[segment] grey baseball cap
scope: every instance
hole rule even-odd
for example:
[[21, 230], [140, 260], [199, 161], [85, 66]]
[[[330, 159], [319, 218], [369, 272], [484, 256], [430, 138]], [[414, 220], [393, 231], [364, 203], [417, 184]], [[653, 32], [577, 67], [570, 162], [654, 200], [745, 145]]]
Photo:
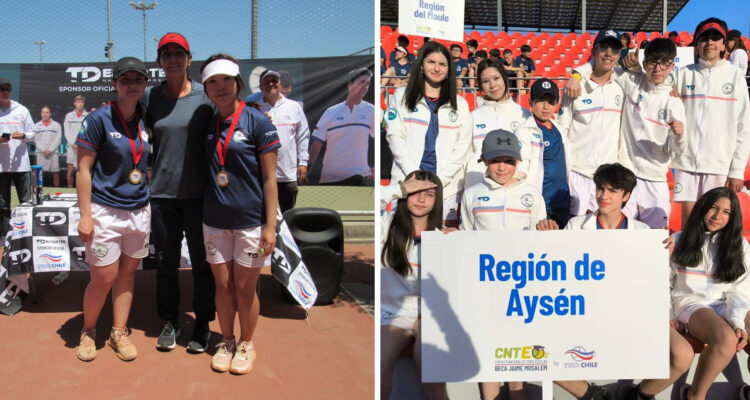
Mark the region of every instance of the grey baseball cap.
[[491, 160], [497, 157], [503, 156], [507, 156], [517, 160], [521, 160], [520, 145], [516, 135], [510, 131], [498, 129], [490, 132], [484, 138], [482, 145], [482, 153], [481, 151], [482, 160]]

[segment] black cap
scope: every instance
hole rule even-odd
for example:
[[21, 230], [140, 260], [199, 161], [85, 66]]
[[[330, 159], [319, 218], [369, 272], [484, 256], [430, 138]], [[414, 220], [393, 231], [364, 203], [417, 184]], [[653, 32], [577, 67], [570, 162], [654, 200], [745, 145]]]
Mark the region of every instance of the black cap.
[[609, 41], [618, 48], [622, 48], [621, 35], [617, 32], [613, 30], [600, 30], [596, 36], [594, 42], [594, 46], [595, 46], [605, 41]]
[[540, 98], [544, 95], [549, 94], [553, 95], [556, 100], [559, 100], [559, 89], [557, 85], [552, 81], [546, 78], [543, 78], [538, 80], [531, 86], [530, 95], [531, 100], [536, 100]]
[[113, 78], [116, 79], [130, 71], [134, 71], [139, 73], [148, 79], [148, 74], [147, 69], [144, 63], [140, 60], [134, 57], [123, 57], [117, 61], [114, 67], [113, 72]]
[[5, 78], [1, 77], [0, 78], [0, 86], [2, 86], [7, 85], [12, 87], [12, 86], [9, 80]]
[[741, 39], [741, 32], [738, 30], [730, 30], [727, 34], [727, 40], [737, 39]]

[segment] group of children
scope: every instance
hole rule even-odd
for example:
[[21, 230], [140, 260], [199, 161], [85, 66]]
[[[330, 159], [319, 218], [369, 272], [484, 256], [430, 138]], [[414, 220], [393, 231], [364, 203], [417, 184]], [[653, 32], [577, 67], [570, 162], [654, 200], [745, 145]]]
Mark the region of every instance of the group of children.
[[[622, 385], [617, 389], [619, 399], [652, 399], [689, 369], [695, 354], [684, 336], [687, 332], [708, 346], [700, 356], [693, 383], [679, 388], [680, 399], [704, 399], [712, 382], [737, 351], [747, 348], [747, 316], [750, 306], [747, 270], [750, 260], [747, 241], [742, 237], [742, 219], [738, 197], [750, 148], [750, 115], [744, 74], [723, 59], [727, 30], [725, 22], [711, 17], [698, 25], [693, 38], [699, 61], [672, 74], [677, 49], [669, 39], [655, 39], [644, 51], [644, 69], [641, 73], [636, 54], [627, 56], [627, 71], [615, 67], [623, 43], [615, 31], [601, 31], [595, 39], [591, 62], [574, 68], [558, 118], [553, 118], [559, 99], [559, 89], [551, 80], [539, 79], [531, 87], [531, 116], [513, 111], [506, 119], [481, 107], [473, 113], [475, 125], [459, 207], [461, 230], [642, 229], [667, 228], [671, 209], [667, 175], [670, 168], [675, 170], [674, 198], [683, 204], [683, 230], [665, 241], [670, 250], [672, 310], [670, 321], [670, 378], [642, 381], [638, 386]], [[410, 288], [409, 296], [418, 296], [419, 232], [437, 227], [416, 221], [444, 205], [440, 188], [441, 168], [436, 169], [437, 176], [423, 171], [406, 175], [399, 185], [384, 190], [382, 200], [398, 199], [394, 216], [384, 224], [382, 277], [389, 272]], [[390, 390], [390, 379], [384, 380], [396, 350], [385, 341], [402, 333], [395, 322], [406, 318], [409, 334], [418, 340], [418, 308], [403, 316], [403, 308], [383, 308], [381, 324], [381, 375], [384, 398]], [[478, 66], [479, 83], [493, 108], [508, 100], [507, 74], [485, 60]], [[579, 399], [612, 399], [612, 392], [581, 380], [557, 383]], [[496, 398], [500, 384], [481, 384], [483, 398]], [[412, 213], [414, 198], [427, 192], [433, 201]], [[430, 398], [444, 398], [444, 389], [424, 387]], [[389, 280], [381, 280], [383, 298], [391, 292]], [[737, 397], [747, 400], [750, 387], [743, 387]], [[408, 260], [405, 270], [396, 266]]]

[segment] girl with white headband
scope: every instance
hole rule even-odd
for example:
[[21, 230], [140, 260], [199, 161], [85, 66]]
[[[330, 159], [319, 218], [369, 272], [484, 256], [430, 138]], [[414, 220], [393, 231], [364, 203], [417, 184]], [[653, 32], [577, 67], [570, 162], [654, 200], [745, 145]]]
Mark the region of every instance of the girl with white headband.
[[[216, 290], [216, 308], [223, 339], [211, 363], [215, 371], [242, 374], [250, 371], [256, 355], [252, 340], [259, 314], [259, 301], [256, 294], [256, 284], [262, 267], [270, 265], [270, 257], [275, 246], [276, 216], [278, 197], [275, 172], [279, 139], [275, 128], [267, 116], [239, 99], [244, 86], [236, 60], [227, 54], [218, 54], [208, 58], [201, 69], [202, 81], [209, 99], [215, 104], [217, 112], [207, 129], [205, 149], [209, 165], [209, 182], [204, 199], [204, 222], [203, 226], [206, 254], [215, 278]], [[234, 329], [235, 313], [239, 316], [240, 328], [239, 343], [235, 344]]]

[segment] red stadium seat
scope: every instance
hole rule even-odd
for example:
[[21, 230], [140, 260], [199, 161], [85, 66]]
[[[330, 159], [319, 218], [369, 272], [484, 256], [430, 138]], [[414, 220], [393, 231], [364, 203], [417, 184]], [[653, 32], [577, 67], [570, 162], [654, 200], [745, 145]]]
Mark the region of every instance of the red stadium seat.
[[381, 25], [380, 32], [381, 38], [392, 35], [393, 33], [393, 31], [391, 27], [386, 25], [382, 26]]
[[384, 112], [387, 108], [387, 107], [386, 103], [385, 98], [382, 92], [380, 94], [380, 100], [381, 108]]
[[467, 102], [469, 106], [469, 108], [472, 112], [476, 107], [476, 101], [475, 94], [471, 92], [467, 92], [461, 91], [459, 93]]
[[660, 38], [662, 37], [661, 32], [656, 31], [652, 31], [649, 36], [649, 40], [654, 40], [652, 39]]
[[667, 179], [668, 187], [670, 190], [673, 189], [674, 183], [674, 179], [673, 174], [671, 169], [669, 169], [667, 175]]
[[742, 216], [743, 230], [743, 235], [746, 239], [750, 237], [750, 195], [744, 192], [737, 193], [739, 199]]
[[750, 158], [746, 167], [746, 168], [744, 176], [744, 183], [746, 188], [750, 189]]
[[[669, 228], [670, 234], [676, 232], [681, 231], [682, 215], [682, 203], [671, 201], [671, 209], [669, 219]], [[670, 197], [674, 196], [673, 195], [673, 191], [670, 191]]]

